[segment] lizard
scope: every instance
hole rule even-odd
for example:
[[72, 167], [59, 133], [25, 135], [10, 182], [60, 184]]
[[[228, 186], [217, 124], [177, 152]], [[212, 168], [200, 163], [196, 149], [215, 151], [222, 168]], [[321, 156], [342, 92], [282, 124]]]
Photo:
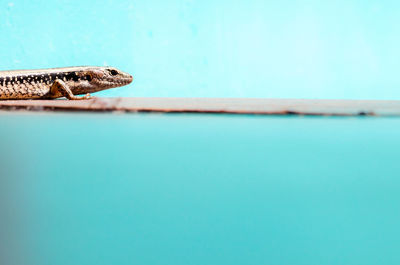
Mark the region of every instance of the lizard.
[[[51, 68], [47, 69], [27, 70], [20, 70], [0, 71], [0, 100], [36, 99], [54, 99], [64, 97], [71, 100], [91, 99], [91, 93], [111, 88], [123, 86], [132, 83], [133, 77], [129, 74], [112, 67], [84, 66], [79, 67]], [[86, 95], [84, 96], [76, 96], [78, 95]]]

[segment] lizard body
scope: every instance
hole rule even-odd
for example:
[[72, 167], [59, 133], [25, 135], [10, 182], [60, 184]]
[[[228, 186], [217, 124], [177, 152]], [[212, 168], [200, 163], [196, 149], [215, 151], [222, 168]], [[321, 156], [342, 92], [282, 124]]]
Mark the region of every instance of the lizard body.
[[[112, 67], [105, 67], [84, 66], [78, 67], [55, 68], [32, 70], [22, 70], [0, 71], [0, 100], [9, 99], [51, 99], [63, 97], [70, 99], [86, 99], [90, 98], [90, 93], [96, 92], [102, 90], [126, 85], [132, 82], [133, 78], [132, 76], [117, 69]], [[87, 95], [82, 97], [75, 96], [85, 94]]]

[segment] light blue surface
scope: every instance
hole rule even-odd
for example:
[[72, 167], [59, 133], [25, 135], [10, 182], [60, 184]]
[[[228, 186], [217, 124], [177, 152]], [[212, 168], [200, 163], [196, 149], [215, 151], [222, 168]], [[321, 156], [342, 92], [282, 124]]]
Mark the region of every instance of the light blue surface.
[[15, 114], [1, 117], [0, 144], [2, 202], [10, 202], [3, 205], [1, 223], [9, 237], [0, 237], [0, 244], [14, 250], [7, 252], [9, 260], [23, 260], [12, 264], [46, 265], [171, 264], [177, 265], [198, 264], [350, 264], [399, 264], [400, 183], [399, 142], [400, 129], [397, 119], [359, 118], [297, 118], [219, 115], [86, 115], [61, 114], [30, 115]]
[[103, 96], [174, 96], [197, 97], [259, 97], [316, 98], [400, 99], [400, 27], [400, 2], [391, 0], [371, 1], [340, 1], [298, 0], [268, 1], [261, 0], [215, 1], [207, 0], [129, 1], [125, 0], [115, 1], [50, 0], [28, 1], [1, 0], [0, 5], [0, 69], [34, 68], [79, 65], [113, 65], [134, 74], [136, 79], [132, 85], [102, 93]]

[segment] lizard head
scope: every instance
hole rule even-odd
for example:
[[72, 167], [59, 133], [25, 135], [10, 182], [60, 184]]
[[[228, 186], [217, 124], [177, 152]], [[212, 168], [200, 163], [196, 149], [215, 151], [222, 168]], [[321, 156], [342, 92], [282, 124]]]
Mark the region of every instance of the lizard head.
[[88, 67], [88, 68], [76, 74], [79, 76], [79, 80], [83, 80], [84, 81], [79, 81], [78, 88], [85, 88], [85, 92], [94, 92], [106, 89], [128, 85], [133, 81], [133, 77], [129, 74], [115, 68], [111, 67]]

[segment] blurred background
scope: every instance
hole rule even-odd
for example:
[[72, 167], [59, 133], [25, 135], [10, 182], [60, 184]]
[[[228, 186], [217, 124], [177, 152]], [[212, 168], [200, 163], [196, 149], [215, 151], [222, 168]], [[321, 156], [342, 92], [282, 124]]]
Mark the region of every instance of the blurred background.
[[178, 0], [158, 1], [112, 0], [86, 1], [63, 0], [13, 1], [1, 0], [0, 17], [0, 69], [40, 68], [85, 65], [111, 65], [132, 73], [136, 79], [131, 86], [101, 92], [102, 96], [187, 97], [262, 97], [295, 98], [382, 99], [399, 99], [400, 29], [399, 2], [390, 0], [374, 1], [344, 1], [292, 0], [274, 1], [256, 0], [212, 1]]
[[[400, 230], [400, 163], [399, 118], [349, 117], [257, 116], [253, 115], [70, 113], [0, 111], [0, 265], [12, 265], [207, 264], [350, 264], [400, 264], [399, 246]], [[398, 73], [400, 61], [400, 3], [395, 1], [339, 1], [173, 0], [68, 1], [64, 0], [12, 1], [0, 0], [0, 69], [45, 68], [84, 65], [111, 65], [133, 74], [136, 80], [129, 86], [103, 91], [95, 96], [182, 97], [253, 97], [363, 99], [400, 99], [400, 80]]]

